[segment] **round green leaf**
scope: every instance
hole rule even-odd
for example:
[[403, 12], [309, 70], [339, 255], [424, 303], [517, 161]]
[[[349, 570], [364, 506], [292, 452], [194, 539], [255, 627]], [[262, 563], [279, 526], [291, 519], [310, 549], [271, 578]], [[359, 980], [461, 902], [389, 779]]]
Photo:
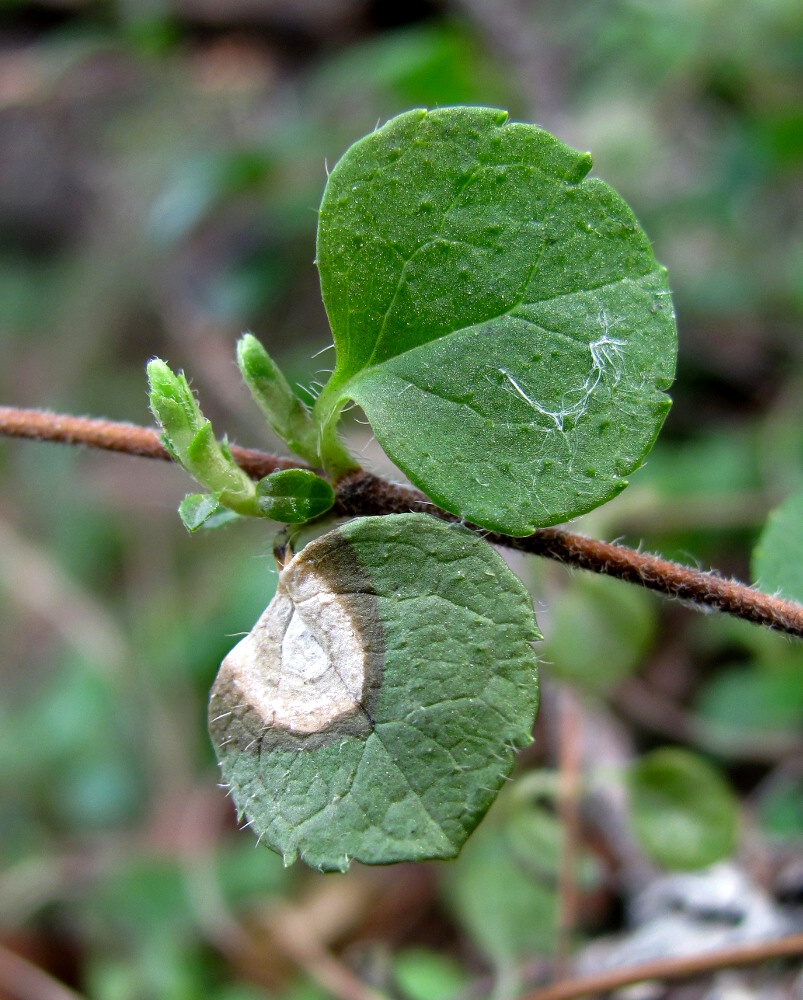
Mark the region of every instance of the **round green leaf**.
[[404, 113], [352, 146], [330, 174], [320, 209], [317, 254], [323, 295], [337, 351], [337, 367], [315, 406], [325, 442], [348, 399], [362, 406], [381, 445], [398, 466], [440, 506], [482, 525], [517, 536], [576, 516], [616, 496], [651, 447], [670, 404], [664, 392], [674, 377], [676, 333], [666, 275], [627, 204], [603, 181], [585, 179], [592, 161], [534, 125], [508, 122], [505, 111], [464, 107]]
[[632, 767], [628, 775], [631, 816], [636, 834], [644, 852], [662, 866], [672, 869], [693, 869], [703, 867], [731, 855], [736, 845], [738, 814], [735, 798], [718, 771], [706, 761], [695, 754], [679, 748], [662, 748], [646, 755]]
[[256, 486], [258, 508], [266, 516], [278, 521], [288, 523], [301, 523], [323, 514], [332, 507], [335, 501], [335, 495], [331, 485], [311, 471], [302, 469], [288, 469], [272, 473], [260, 480]]
[[753, 577], [764, 592], [777, 593], [790, 600], [803, 602], [803, 490], [787, 498], [770, 516], [753, 554]]
[[235, 803], [259, 837], [291, 863], [297, 856], [320, 870], [346, 870], [352, 859], [374, 864], [454, 856], [491, 803], [512, 766], [514, 751], [530, 742], [537, 701], [536, 664], [531, 642], [539, 637], [528, 593], [494, 550], [475, 534], [424, 515], [407, 514], [355, 520], [311, 542], [281, 570], [276, 596], [252, 632], [224, 659], [210, 701], [210, 732]]

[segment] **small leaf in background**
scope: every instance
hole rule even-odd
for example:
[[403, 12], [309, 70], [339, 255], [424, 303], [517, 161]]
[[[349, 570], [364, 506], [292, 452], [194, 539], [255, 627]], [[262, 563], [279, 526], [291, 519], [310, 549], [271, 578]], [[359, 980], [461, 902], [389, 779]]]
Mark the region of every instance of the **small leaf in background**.
[[148, 229], [152, 238], [166, 246], [186, 238], [194, 228], [229, 199], [248, 190], [257, 188], [267, 180], [273, 167], [269, 154], [259, 148], [229, 148], [181, 158], [152, 207], [148, 221]]
[[301, 523], [323, 514], [333, 506], [335, 501], [334, 490], [328, 482], [309, 470], [297, 469], [288, 469], [271, 473], [257, 483], [257, 503], [260, 510], [264, 515], [277, 521], [288, 523]]
[[722, 669], [705, 683], [697, 697], [696, 708], [700, 717], [722, 730], [729, 730], [733, 735], [733, 742], [738, 745], [739, 737], [760, 734], [777, 735], [786, 732], [791, 738], [803, 730], [803, 656], [794, 657], [795, 647], [789, 647], [792, 653], [787, 662], [780, 661], [774, 664], [759, 663]]
[[[494, 997], [517, 995], [519, 991], [518, 972], [521, 961], [534, 955], [549, 955], [553, 952], [557, 935], [558, 901], [557, 885], [564, 831], [554, 809], [538, 799], [520, 794], [520, 786], [515, 785], [504, 793], [484, 824], [471, 839], [457, 860], [445, 870], [443, 888], [445, 899], [459, 924], [494, 967], [498, 977]], [[578, 872], [579, 884], [589, 887], [599, 881], [599, 871], [589, 855], [581, 854]]]
[[[675, 324], [665, 272], [656, 262], [649, 242], [627, 205], [602, 181], [585, 179], [592, 161], [534, 125], [507, 122], [507, 114], [496, 109], [463, 107], [403, 113], [352, 146], [330, 173], [320, 210], [317, 253], [323, 296], [338, 353], [335, 371], [316, 402], [315, 415], [324, 428], [323, 462], [340, 412], [349, 399], [361, 405], [380, 444], [396, 464], [439, 505], [485, 526], [517, 536], [574, 517], [612, 498], [626, 486], [625, 476], [640, 466], [666, 415], [676, 353]], [[337, 475], [339, 459], [335, 454], [330, 471]]]
[[468, 985], [468, 977], [458, 964], [447, 956], [426, 948], [408, 948], [394, 956], [393, 965], [393, 977], [400, 993], [407, 1000], [451, 1000], [461, 994]]
[[636, 669], [648, 650], [654, 634], [655, 624], [654, 604], [647, 592], [608, 578], [577, 575], [571, 578], [569, 584], [550, 604], [550, 627], [542, 651], [543, 662], [551, 674], [561, 679], [593, 689], [606, 689], [616, 684]]
[[224, 660], [210, 700], [210, 732], [235, 803], [259, 838], [291, 862], [299, 855], [313, 868], [345, 871], [352, 859], [376, 863], [454, 856], [489, 807], [512, 766], [515, 750], [529, 744], [537, 702], [536, 663], [531, 643], [539, 637], [529, 595], [495, 551], [473, 532], [418, 513], [357, 519], [309, 543], [281, 572], [275, 598], [253, 630]]
[[501, 975], [514, 975], [515, 966], [526, 955], [538, 954], [549, 955], [554, 947], [557, 915], [557, 896], [555, 883], [533, 877], [515, 856], [500, 829], [489, 824], [478, 831], [448, 874], [445, 891], [455, 918], [476, 945]]
[[398, 27], [369, 41], [365, 40], [327, 60], [314, 79], [313, 99], [324, 115], [329, 115], [349, 102], [364, 99], [366, 79], [389, 96], [382, 102], [385, 107], [416, 107], [436, 100], [439, 105], [476, 104], [489, 101], [507, 103], [510, 91], [477, 34], [451, 18], [447, 20], [421, 22], [404, 27]]
[[767, 593], [777, 593], [790, 600], [803, 602], [803, 490], [787, 498], [770, 516], [753, 554], [753, 577], [760, 588]]
[[738, 829], [738, 812], [735, 797], [718, 770], [698, 755], [680, 748], [662, 748], [647, 754], [631, 767], [627, 776], [632, 824], [642, 849], [655, 862], [669, 869], [694, 869], [706, 866], [731, 855], [735, 849]]
[[215, 920], [222, 902], [228, 913], [265, 903], [288, 892], [290, 879], [280, 863], [265, 852], [246, 851], [232, 844], [197, 853], [189, 865], [185, 859], [138, 853], [134, 859], [122, 860], [97, 876], [92, 893], [84, 894], [74, 903], [73, 924], [92, 942], [94, 954], [89, 956], [87, 976], [88, 995], [101, 1000], [131, 1000], [148, 997], [213, 999], [230, 994], [219, 981], [217, 962], [198, 943], [199, 930]]
[[764, 785], [760, 792], [756, 805], [756, 813], [764, 831], [772, 837], [789, 841], [798, 841], [803, 847], [803, 777], [781, 767]]
[[[532, 787], [533, 779], [556, 778], [551, 772], [540, 772], [537, 776], [531, 773], [512, 789], [509, 801], [514, 800], [514, 807], [509, 809], [505, 819], [505, 836], [512, 856], [531, 877], [540, 879], [546, 884], [556, 886], [565, 834], [564, 825], [557, 815], [555, 798], [552, 794], [549, 801], [532, 798], [527, 789]], [[583, 890], [590, 889], [600, 882], [600, 873], [594, 857], [582, 850], [577, 857], [574, 876], [577, 887]]]
[[[136, 712], [130, 701], [124, 706], [121, 679], [105, 673], [86, 659], [67, 654], [49, 665], [54, 674], [28, 703], [0, 715], [0, 753], [8, 771], [0, 782], [0, 823], [4, 849], [37, 850], [41, 820], [31, 820], [33, 816], [43, 816], [73, 836], [87, 836], [132, 820], [142, 806], [143, 789], [142, 764], [126, 731], [126, 712]], [[38, 801], [37, 812], [21, 805], [25, 801]]]

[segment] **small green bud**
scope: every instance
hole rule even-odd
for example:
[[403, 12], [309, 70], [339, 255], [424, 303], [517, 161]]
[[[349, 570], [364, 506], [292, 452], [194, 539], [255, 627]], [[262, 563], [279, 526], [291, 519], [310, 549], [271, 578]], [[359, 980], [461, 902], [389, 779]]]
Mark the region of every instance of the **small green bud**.
[[323, 514], [333, 506], [335, 497], [332, 485], [309, 470], [291, 469], [277, 471], [265, 477], [256, 484], [257, 504], [263, 515], [284, 523], [301, 523]]
[[183, 454], [204, 421], [202, 414], [183, 373], [175, 374], [163, 360], [154, 359], [147, 364], [147, 373], [150, 389], [150, 407], [169, 440], [175, 453], [183, 460]]
[[211, 424], [204, 416], [183, 373], [175, 374], [161, 359], [154, 359], [146, 366], [150, 387], [150, 406], [163, 429], [168, 449], [174, 458], [223, 505], [241, 514], [261, 515], [256, 503], [255, 484], [233, 459], [228, 449], [216, 441]]
[[307, 409], [291, 388], [285, 377], [263, 346], [252, 334], [246, 332], [237, 344], [237, 358], [241, 373], [255, 401], [274, 430], [294, 452], [313, 465], [320, 465], [317, 444], [318, 437], [315, 425]]

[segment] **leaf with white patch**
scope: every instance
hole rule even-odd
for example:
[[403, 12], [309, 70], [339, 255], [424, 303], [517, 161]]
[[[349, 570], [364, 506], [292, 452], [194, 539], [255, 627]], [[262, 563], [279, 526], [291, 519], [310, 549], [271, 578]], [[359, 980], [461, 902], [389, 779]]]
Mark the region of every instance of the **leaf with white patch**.
[[298, 856], [320, 870], [346, 870], [352, 859], [374, 864], [454, 856], [490, 805], [511, 768], [515, 750], [529, 744], [537, 703], [536, 661], [531, 643], [539, 637], [529, 594], [485, 540], [463, 528], [418, 513], [357, 519], [312, 541], [281, 570], [275, 598], [252, 631], [223, 661], [210, 701], [210, 730], [227, 784], [240, 812], [261, 839], [291, 863]]

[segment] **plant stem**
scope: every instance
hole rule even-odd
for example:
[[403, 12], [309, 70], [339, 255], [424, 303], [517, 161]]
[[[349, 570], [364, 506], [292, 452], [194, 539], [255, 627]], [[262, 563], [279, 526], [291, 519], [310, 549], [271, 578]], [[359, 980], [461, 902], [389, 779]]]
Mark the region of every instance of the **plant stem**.
[[[619, 545], [586, 537], [558, 528], [544, 528], [525, 538], [516, 538], [477, 528], [491, 544], [553, 559], [562, 563], [637, 584], [647, 589], [706, 608], [714, 609], [803, 639], [803, 605], [759, 592], [747, 585]], [[454, 522], [463, 523], [461, 519], [439, 508], [414, 488], [393, 484], [365, 472], [345, 477], [337, 485], [338, 501], [332, 511], [339, 515], [352, 516], [420, 511]]]
[[320, 429], [320, 439], [318, 443], [318, 450], [324, 470], [329, 477], [336, 480], [348, 474], [360, 471], [360, 467], [342, 443], [338, 431], [339, 415], [343, 407], [343, 402], [338, 402], [339, 388], [332, 378], [325, 386], [315, 404], [313, 411], [313, 420]]
[[558, 877], [558, 902], [556, 968], [561, 978], [567, 973], [577, 921], [579, 908], [578, 874], [577, 867], [580, 844], [580, 792], [582, 759], [581, 712], [574, 691], [565, 685], [560, 691], [559, 712], [559, 755], [558, 814], [561, 821], [562, 838]]
[[[78, 445], [167, 461], [174, 461], [161, 442], [159, 433], [152, 428], [101, 419], [54, 414], [39, 410], [0, 407], [0, 434], [7, 436]], [[273, 456], [257, 450], [230, 445], [230, 450], [238, 463], [252, 478], [259, 479], [277, 470], [299, 468], [299, 461]]]
[[[599, 541], [557, 528], [544, 528], [525, 538], [514, 538], [497, 533], [481, 532], [491, 543], [641, 585], [648, 589], [707, 608], [711, 608], [803, 639], [803, 605], [758, 592], [747, 585], [608, 542]], [[82, 445], [136, 455], [171, 460], [155, 430], [124, 423], [46, 413], [42, 411], [0, 407], [0, 435]], [[347, 517], [420, 511], [460, 524], [461, 519], [435, 506], [418, 490], [388, 482], [359, 469], [340, 478], [336, 490], [338, 500], [331, 513]], [[236, 462], [256, 480], [278, 469], [298, 468], [300, 463], [261, 452], [230, 446]]]

